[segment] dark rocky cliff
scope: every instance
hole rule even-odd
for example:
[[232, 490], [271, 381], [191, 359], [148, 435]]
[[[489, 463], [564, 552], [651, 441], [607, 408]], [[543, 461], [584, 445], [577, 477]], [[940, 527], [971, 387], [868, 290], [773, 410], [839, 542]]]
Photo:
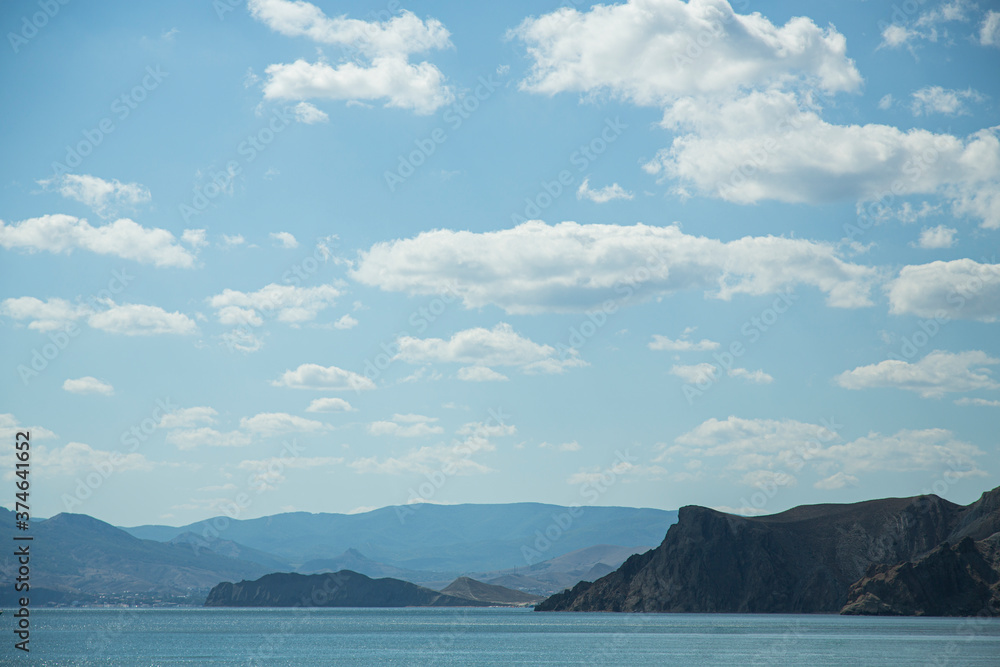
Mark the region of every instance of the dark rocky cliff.
[[538, 611], [727, 612], [732, 613], [837, 613], [847, 604], [850, 587], [869, 572], [872, 565], [891, 565], [920, 558], [949, 539], [955, 542], [966, 536], [977, 540], [996, 528], [1000, 515], [1000, 489], [996, 489], [966, 508], [933, 496], [877, 500], [845, 505], [819, 505], [798, 507], [776, 515], [750, 518], [735, 516], [696, 506], [684, 507], [659, 548], [630, 558], [616, 571], [591, 583], [586, 581], [535, 606]]

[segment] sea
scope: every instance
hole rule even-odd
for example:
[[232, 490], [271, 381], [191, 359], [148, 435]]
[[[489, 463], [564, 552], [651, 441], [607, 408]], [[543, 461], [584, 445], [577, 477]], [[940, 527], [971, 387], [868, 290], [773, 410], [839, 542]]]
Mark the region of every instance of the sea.
[[853, 617], [833, 615], [776, 615], [541, 613], [515, 608], [296, 609], [280, 608], [79, 608], [31, 610], [30, 656], [14, 648], [8, 620], [0, 652], [0, 664], [136, 666], [181, 665], [685, 665], [923, 665], [1000, 666], [1000, 619]]

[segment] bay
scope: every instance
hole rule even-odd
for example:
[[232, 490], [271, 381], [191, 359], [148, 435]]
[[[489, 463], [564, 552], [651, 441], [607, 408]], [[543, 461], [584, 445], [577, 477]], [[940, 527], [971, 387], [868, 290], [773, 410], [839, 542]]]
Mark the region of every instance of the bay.
[[[46, 665], [632, 665], [1000, 665], [1000, 619], [842, 617], [835, 615], [615, 614], [588, 613], [537, 613], [523, 609], [430, 609], [250, 609], [156, 608], [126, 609], [40, 609], [31, 612], [31, 663]], [[4, 664], [14, 651], [9, 635], [0, 655]]]

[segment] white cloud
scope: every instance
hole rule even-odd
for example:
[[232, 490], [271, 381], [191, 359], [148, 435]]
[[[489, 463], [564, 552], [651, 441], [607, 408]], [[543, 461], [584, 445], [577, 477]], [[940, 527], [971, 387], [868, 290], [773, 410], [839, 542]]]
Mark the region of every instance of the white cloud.
[[249, 435], [240, 431], [220, 432], [209, 427], [201, 427], [193, 429], [175, 430], [169, 432], [166, 437], [166, 443], [175, 445], [182, 450], [194, 449], [201, 446], [216, 447], [241, 447], [250, 445], [252, 441]]
[[177, 244], [174, 235], [164, 229], [143, 227], [130, 219], [124, 218], [96, 227], [91, 226], [86, 220], [67, 215], [55, 214], [25, 220], [7, 225], [0, 221], [0, 245], [7, 249], [21, 248], [31, 252], [46, 251], [57, 254], [69, 254], [76, 248], [104, 255], [109, 255], [162, 267], [192, 268], [196, 257], [185, 248]]
[[966, 258], [952, 261], [937, 261], [926, 264], [904, 266], [897, 277], [886, 285], [890, 303], [890, 313], [899, 315], [911, 314], [927, 318], [947, 317], [953, 319], [965, 319], [992, 322], [1000, 318], [1000, 264], [981, 264]]
[[653, 339], [648, 345], [649, 349], [659, 351], [710, 351], [720, 348], [720, 343], [706, 339], [696, 342], [682, 339], [678, 340], [672, 340], [662, 335], [654, 334]]
[[766, 87], [806, 81], [828, 91], [857, 90], [862, 80], [852, 61], [846, 57], [846, 39], [832, 27], [822, 30], [809, 19], [798, 16], [779, 28], [758, 13], [738, 16], [726, 2], [683, 2], [679, 0], [631, 0], [625, 4], [597, 5], [585, 13], [565, 7], [548, 14], [527, 19], [509, 34], [525, 42], [533, 68], [520, 87], [533, 92], [551, 95], [562, 92], [608, 93], [641, 105], [658, 105], [681, 96], [730, 94], [754, 86]]
[[421, 415], [394, 415], [393, 421], [378, 421], [370, 423], [367, 430], [373, 435], [385, 435], [397, 437], [420, 437], [444, 433], [444, 429], [440, 426], [432, 424], [438, 419], [425, 417]]
[[86, 376], [76, 379], [68, 379], [63, 383], [62, 388], [67, 392], [79, 394], [100, 394], [109, 396], [114, 394], [114, 389], [112, 385], [91, 376]]
[[328, 413], [357, 411], [346, 400], [339, 398], [319, 398], [312, 401], [305, 411], [310, 412], [314, 412]]
[[95, 176], [68, 174], [37, 182], [44, 187], [53, 189], [63, 196], [81, 202], [103, 217], [123, 206], [132, 207], [151, 200], [150, 190], [137, 183], [124, 184], [117, 180], [107, 181]]
[[207, 298], [208, 303], [215, 309], [222, 324], [250, 324], [258, 326], [262, 323], [261, 314], [274, 313], [279, 321], [290, 323], [299, 323], [315, 319], [320, 312], [334, 305], [342, 292], [332, 285], [322, 285], [314, 287], [300, 287], [293, 285], [281, 285], [272, 283], [255, 292], [243, 292], [226, 288], [221, 294]]
[[893, 102], [893, 98], [892, 94], [887, 94], [880, 99], [877, 105], [878, 109], [883, 110], [887, 110], [892, 107]]
[[620, 303], [634, 297], [645, 300], [677, 291], [699, 289], [726, 301], [736, 294], [763, 295], [777, 293], [801, 284], [815, 286], [827, 294], [829, 305], [840, 307], [870, 306], [869, 292], [877, 270], [843, 261], [837, 248], [827, 243], [776, 237], [746, 237], [729, 242], [684, 234], [677, 226], [657, 227], [640, 224], [627, 226], [565, 222], [551, 226], [541, 221], [528, 221], [511, 229], [481, 233], [441, 229], [421, 233], [414, 238], [378, 243], [361, 254], [350, 275], [361, 283], [413, 294], [456, 294], [469, 309], [494, 304], [515, 315], [548, 312], [575, 312], [600, 307], [608, 300]]
[[[719, 367], [712, 363], [704, 362], [699, 364], [689, 365], [674, 365], [669, 372], [683, 380], [687, 383], [696, 385], [717, 380], [721, 372]], [[750, 371], [745, 368], [734, 367], [728, 370], [727, 374], [731, 377], [737, 377], [756, 384], [768, 384], [773, 381], [773, 377], [761, 370]]]
[[700, 384], [713, 381], [718, 376], [719, 372], [718, 367], [711, 363], [704, 362], [699, 364], [687, 365], [674, 365], [669, 372], [690, 384]]
[[760, 369], [751, 371], [745, 368], [740, 368], [736, 367], [727, 372], [730, 377], [737, 377], [756, 384], [770, 384], [774, 378], [769, 374]]
[[341, 330], [345, 330], [353, 328], [358, 324], [358, 320], [349, 314], [345, 314], [333, 323], [334, 327]]
[[116, 472], [124, 472], [132, 470], [148, 471], [159, 465], [168, 465], [150, 462], [142, 454], [135, 452], [124, 454], [118, 451], [97, 450], [86, 444], [77, 442], [69, 442], [64, 447], [51, 449], [41, 446], [33, 448], [32, 459], [33, 468], [44, 469], [47, 474], [72, 476], [89, 473], [109, 467]]
[[[368, 22], [342, 17], [329, 18], [319, 7], [307, 2], [280, 0], [251, 0], [248, 7], [255, 18], [277, 32], [290, 37], [306, 37], [320, 43], [341, 46], [344, 56], [343, 61], [335, 67], [323, 61], [312, 63], [300, 59], [290, 64], [273, 64], [266, 68], [268, 79], [264, 87], [265, 98], [300, 100], [320, 98], [366, 101], [385, 99], [387, 107], [410, 109], [419, 114], [429, 114], [453, 100], [454, 96], [441, 71], [430, 62], [410, 63], [409, 56], [420, 52], [451, 47], [450, 34], [437, 19], [422, 20], [406, 10], [384, 22]], [[314, 108], [303, 115], [313, 118], [322, 113]], [[354, 59], [351, 52], [363, 57]]]
[[1000, 364], [1000, 359], [993, 358], [984, 352], [975, 350], [957, 353], [935, 350], [917, 362], [890, 360], [844, 372], [835, 378], [839, 386], [855, 390], [890, 387], [916, 392], [924, 398], [939, 398], [948, 393], [973, 391], [983, 389], [1000, 389], [1000, 385], [991, 376], [988, 366]]
[[247, 431], [264, 435], [278, 435], [293, 432], [302, 432], [311, 433], [320, 432], [329, 428], [325, 423], [284, 413], [260, 413], [252, 417], [240, 419], [240, 427]]
[[[913, 43], [917, 40], [935, 43], [948, 35], [947, 29], [942, 25], [949, 22], [962, 22], [970, 20], [967, 12], [975, 7], [967, 0], [954, 0], [942, 4], [928, 11], [921, 14], [908, 26], [895, 22], [884, 27], [882, 31], [882, 41], [878, 48], [888, 47], [893, 48], [907, 46], [914, 55]], [[896, 20], [898, 12], [894, 11], [892, 20]], [[907, 8], [907, 13], [912, 12]]]
[[491, 381], [506, 381], [510, 379], [501, 373], [497, 372], [486, 366], [467, 366], [459, 369], [457, 373], [457, 379], [464, 381], [482, 382]]
[[329, 116], [324, 112], [308, 102], [299, 102], [294, 108], [294, 114], [297, 121], [306, 124], [314, 124], [322, 122], [328, 122]]
[[215, 409], [205, 406], [199, 406], [190, 408], [182, 408], [163, 415], [160, 420], [158, 426], [165, 429], [184, 428], [189, 428], [194, 427], [200, 424], [213, 424], [218, 413]]
[[957, 232], [956, 229], [947, 227], [943, 224], [930, 228], [924, 228], [921, 232], [917, 244], [920, 248], [929, 249], [951, 248], [954, 244], [954, 237]]
[[625, 190], [617, 183], [595, 190], [589, 187], [589, 177], [584, 179], [577, 191], [577, 199], [588, 199], [596, 203], [604, 203], [618, 199], [623, 199], [630, 200], [634, 198], [633, 194]]
[[41, 439], [47, 439], [56, 437], [55, 433], [41, 426], [26, 426], [21, 424], [13, 414], [9, 413], [0, 413], [0, 440], [7, 441], [13, 441], [18, 431], [30, 431], [32, 440]]
[[964, 406], [991, 407], [1000, 407], [1000, 400], [993, 400], [978, 398], [971, 398], [965, 397], [963, 398], [957, 399], [953, 402], [957, 405]]
[[187, 229], [182, 232], [181, 241], [186, 244], [197, 250], [208, 245], [205, 229]]
[[979, 34], [979, 40], [981, 45], [988, 46], [1000, 46], [1000, 12], [990, 10], [986, 13], [981, 26]]
[[574, 440], [575, 441], [565, 442], [558, 445], [546, 442], [539, 443], [539, 447], [545, 449], [553, 449], [565, 452], [573, 452], [580, 451], [581, 447], [578, 442]]
[[333, 366], [325, 367], [315, 364], [302, 364], [297, 369], [285, 371], [280, 380], [271, 383], [275, 386], [303, 389], [324, 390], [362, 390], [375, 389], [376, 385], [373, 381], [362, 375]]
[[606, 486], [609, 480], [622, 480], [627, 481], [637, 478], [643, 478], [653, 480], [658, 479], [667, 472], [662, 466], [647, 464], [639, 464], [626, 461], [619, 461], [604, 470], [599, 467], [583, 468], [569, 476], [566, 481], [569, 485], [577, 485], [592, 484]]
[[859, 480], [856, 476], [847, 474], [842, 471], [818, 481], [813, 485], [815, 488], [825, 490], [835, 490], [850, 486], [858, 486]]
[[649, 173], [676, 180], [678, 194], [687, 195], [689, 187], [701, 194], [743, 204], [772, 200], [794, 203], [818, 203], [848, 199], [872, 203], [889, 193], [899, 196], [922, 194], [943, 196], [951, 203], [954, 214], [976, 217], [986, 229], [1000, 227], [1000, 145], [995, 127], [979, 131], [963, 139], [949, 134], [936, 134], [919, 128], [904, 132], [889, 125], [833, 125], [821, 119], [814, 104], [803, 105], [794, 93], [771, 90], [751, 93], [734, 100], [682, 99], [665, 111], [663, 125], [677, 134], [672, 144], [644, 166]]
[[245, 238], [240, 234], [232, 235], [232, 236], [223, 234], [223, 238], [224, 246], [228, 247], [246, 244]]
[[937, 113], [948, 115], [965, 115], [969, 113], [965, 107], [964, 100], [981, 101], [983, 98], [981, 94], [970, 88], [963, 91], [945, 89], [939, 86], [930, 86], [915, 91], [912, 96], [911, 110], [915, 116], [926, 115]]
[[509, 324], [501, 323], [489, 329], [479, 327], [456, 332], [448, 341], [437, 338], [421, 339], [409, 336], [400, 337], [397, 341], [398, 352], [396, 358], [412, 363], [426, 363], [435, 362], [458, 363], [482, 366], [514, 366], [527, 373], [562, 373], [568, 368], [588, 365], [577, 356], [575, 349], [564, 359], [558, 358], [555, 347], [536, 343], [516, 333]]
[[86, 316], [92, 312], [90, 308], [81, 304], [73, 304], [63, 299], [55, 298], [43, 301], [34, 297], [6, 298], [0, 305], [0, 314], [19, 320], [31, 320], [28, 324], [28, 328], [42, 332], [63, 329], [76, 320]]
[[275, 241], [277, 245], [286, 249], [293, 249], [298, 248], [299, 244], [295, 237], [290, 233], [285, 231], [268, 234], [270, 238]]
[[955, 439], [951, 432], [943, 429], [903, 430], [889, 436], [874, 432], [847, 443], [835, 432], [825, 426], [805, 423], [793, 420], [745, 419], [730, 416], [727, 420], [710, 419], [677, 438], [674, 445], [664, 447], [657, 461], [671, 461], [678, 457], [720, 460], [728, 471], [768, 470], [797, 472], [809, 467], [824, 477], [819, 488], [828, 488], [838, 480], [849, 483], [859, 474], [877, 472], [948, 471], [957, 477], [984, 475], [976, 459], [986, 455], [975, 446]]
[[470, 422], [463, 425], [457, 432], [458, 435], [469, 436], [476, 438], [487, 438], [513, 435], [517, 433], [516, 425], [510, 424], [502, 424], [490, 422]]
[[112, 333], [131, 336], [140, 335], [154, 335], [165, 334], [190, 335], [197, 332], [197, 326], [193, 320], [179, 312], [170, 313], [156, 306], [137, 304], [112, 305], [108, 309], [91, 315], [88, 319], [88, 323], [91, 327]]

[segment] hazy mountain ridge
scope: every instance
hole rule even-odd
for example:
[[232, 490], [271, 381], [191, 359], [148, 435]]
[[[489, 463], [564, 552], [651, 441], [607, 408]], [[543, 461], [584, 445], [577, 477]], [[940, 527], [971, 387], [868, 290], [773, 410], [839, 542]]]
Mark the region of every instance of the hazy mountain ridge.
[[[988, 553], [1000, 525], [1000, 488], [986, 493], [975, 503], [963, 507], [934, 496], [883, 499], [851, 504], [800, 506], [772, 516], [739, 517], [696, 506], [681, 507], [678, 522], [671, 526], [659, 548], [631, 557], [616, 571], [593, 582], [583, 582], [536, 605], [538, 611], [642, 611], [653, 612], [796, 613], [839, 612], [848, 604], [853, 585], [867, 575], [882, 576], [881, 590], [886, 597], [906, 598], [902, 591], [892, 590], [907, 580], [903, 577], [885, 577], [890, 570], [869, 569], [920, 560], [944, 544], [971, 538], [960, 549], [972, 565], [971, 544], [977, 554]], [[876, 582], [857, 588], [859, 594], [876, 590]], [[951, 572], [963, 572], [967, 565], [954, 564]], [[991, 576], [987, 572], [976, 581], [989, 584]], [[869, 613], [863, 605], [855, 607], [855, 613]], [[932, 563], [949, 556], [939, 554]], [[984, 613], [992, 610], [987, 600]], [[930, 568], [926, 560], [919, 567]]]

